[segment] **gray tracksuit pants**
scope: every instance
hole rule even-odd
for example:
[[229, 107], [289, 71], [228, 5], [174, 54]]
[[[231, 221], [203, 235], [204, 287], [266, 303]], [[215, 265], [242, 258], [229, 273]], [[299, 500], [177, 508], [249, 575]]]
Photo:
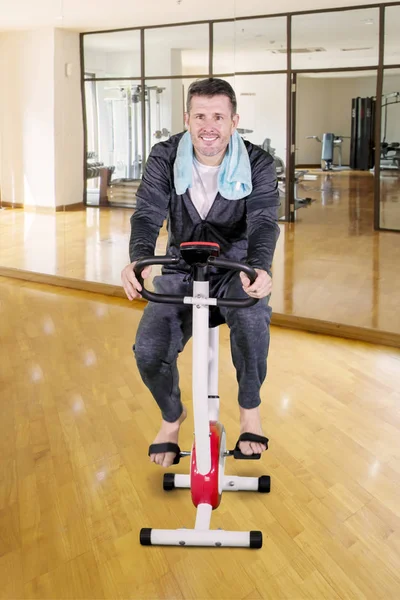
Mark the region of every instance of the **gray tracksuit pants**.
[[[165, 421], [174, 422], [181, 416], [182, 408], [177, 361], [178, 356], [192, 335], [192, 306], [153, 303], [149, 302], [141, 319], [133, 348], [138, 368], [144, 382], [152, 394], [158, 405]], [[256, 408], [260, 403], [260, 388], [266, 377], [270, 336], [269, 331], [271, 311], [267, 298], [248, 308], [210, 308], [210, 326], [226, 323], [230, 329], [231, 351], [233, 363], [237, 373], [239, 405], [244, 408]], [[224, 297], [249, 298], [243, 290], [239, 274], [230, 272], [210, 279], [210, 297]], [[175, 273], [162, 275], [154, 278], [154, 288], [157, 293], [187, 295], [192, 295], [192, 282], [187, 280], [185, 274]]]

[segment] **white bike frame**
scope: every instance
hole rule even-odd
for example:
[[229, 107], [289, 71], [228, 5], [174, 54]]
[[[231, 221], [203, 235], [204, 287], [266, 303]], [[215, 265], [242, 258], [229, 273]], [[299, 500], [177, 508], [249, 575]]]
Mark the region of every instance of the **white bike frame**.
[[[196, 448], [196, 470], [203, 475], [207, 475], [211, 469], [210, 421], [219, 422], [218, 370], [219, 354], [219, 327], [209, 328], [209, 306], [217, 304], [217, 298], [209, 298], [209, 282], [193, 281], [193, 296], [184, 298], [183, 303], [193, 305], [193, 350], [192, 363], [193, 381], [192, 385], [194, 420], [194, 429]], [[216, 530], [210, 530], [212, 506], [208, 504], [199, 504], [196, 511], [196, 520], [194, 529], [158, 530], [154, 529], [148, 530], [149, 534], [148, 545], [210, 546], [215, 547], [259, 547], [261, 532], [247, 532]], [[219, 492], [228, 491], [259, 491], [259, 477], [224, 476], [226, 452], [226, 436], [223, 427], [222, 432], [219, 467]], [[174, 481], [174, 488], [190, 488], [190, 475], [175, 474]]]
[[[192, 370], [193, 376], [192, 388], [195, 436], [196, 444], [196, 461], [198, 473], [206, 475], [211, 471], [211, 459], [209, 425], [210, 420], [218, 421], [219, 413], [219, 404], [216, 399], [209, 396], [218, 396], [218, 330], [209, 329], [209, 283], [194, 281], [193, 286], [193, 344]], [[210, 400], [212, 400], [212, 411], [210, 411]]]
[[[194, 438], [196, 450], [196, 477], [207, 477], [211, 470], [211, 451], [210, 422], [218, 423], [220, 433], [218, 475], [218, 496], [224, 491], [269, 491], [269, 478], [262, 483], [262, 477], [238, 477], [225, 475], [225, 459], [233, 452], [226, 452], [226, 433], [219, 419], [218, 371], [219, 353], [219, 327], [209, 328], [209, 307], [223, 302], [209, 296], [209, 282], [195, 279], [193, 283], [193, 296], [166, 296], [161, 300], [162, 296], [148, 293], [146, 297], [151, 301], [175, 302], [193, 305], [193, 381], [192, 385], [194, 424]], [[197, 546], [262, 548], [262, 535], [260, 531], [235, 531], [211, 530], [210, 527], [213, 508], [211, 504], [197, 504], [195, 529], [155, 529], [143, 528], [140, 533], [140, 541], [142, 545], [185, 546]], [[174, 474], [165, 489], [182, 488], [191, 488], [191, 475]], [[143, 260], [141, 265], [136, 265], [138, 277], [145, 264], [169, 264], [171, 259], [163, 256], [160, 262], [151, 258]], [[242, 299], [224, 300], [226, 306], [242, 307]], [[245, 271], [248, 266], [230, 261], [237, 269], [243, 267]], [[182, 452], [181, 456], [191, 455], [191, 452]], [[201, 274], [195, 277], [203, 278]]]

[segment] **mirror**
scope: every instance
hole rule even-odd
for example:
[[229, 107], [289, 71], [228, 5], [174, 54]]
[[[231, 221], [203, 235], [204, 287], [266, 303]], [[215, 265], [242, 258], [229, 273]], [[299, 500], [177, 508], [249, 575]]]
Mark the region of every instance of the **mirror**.
[[297, 70], [303, 70], [369, 66], [378, 65], [379, 33], [379, 10], [375, 8], [365, 9], [347, 10], [323, 13], [295, 15], [292, 20], [292, 69]]
[[386, 69], [384, 73], [382, 107], [381, 151], [380, 168], [380, 228], [385, 229], [400, 231], [400, 69]]
[[[144, 28], [145, 55], [142, 62], [140, 29], [86, 34], [82, 37], [87, 155], [83, 157], [79, 34], [56, 30], [55, 39], [57, 58], [40, 62], [44, 54], [27, 56], [28, 38], [22, 33], [7, 41], [6, 87], [1, 95], [0, 182], [0, 265], [106, 284], [120, 286], [120, 270], [129, 260], [130, 217], [135, 208], [136, 194], [151, 147], [183, 129], [183, 114], [187, 88], [195, 78], [209, 75], [210, 23]], [[296, 101], [296, 232], [282, 222], [280, 248], [276, 254], [274, 310], [316, 318], [304, 285], [310, 263], [294, 264], [294, 251], [300, 259], [317, 230], [322, 240], [321, 253], [328, 252], [344, 221], [348, 238], [371, 232], [374, 189], [373, 110], [377, 79], [379, 11], [376, 7], [292, 15], [292, 66], [297, 78]], [[281, 219], [284, 215], [287, 140], [287, 17], [274, 16], [213, 22], [213, 73], [227, 79], [237, 92], [241, 136], [273, 153], [280, 181]], [[398, 231], [398, 149], [400, 139], [397, 94], [400, 90], [398, 35], [399, 6], [386, 7], [384, 102], [382, 109], [382, 137], [380, 227]], [[359, 139], [352, 115], [370, 114], [364, 122], [364, 141]], [[317, 316], [342, 322], [344, 318], [327, 301], [325, 313]], [[23, 89], [29, 101], [27, 121], [15, 98]], [[318, 263], [318, 242], [312, 266], [325, 282], [326, 264]], [[369, 293], [361, 299], [366, 312], [372, 311]], [[163, 253], [166, 237], [161, 235], [156, 252]], [[38, 38], [38, 48], [45, 43], [51, 48], [51, 39]], [[27, 126], [34, 134], [34, 142], [26, 132]], [[48, 199], [57, 196], [57, 208]], [[86, 207], [83, 203], [82, 185], [85, 189]], [[335, 294], [334, 285], [330, 290], [332, 300]], [[48, 116], [53, 114], [50, 130]]]
[[142, 176], [143, 162], [142, 131], [142, 88], [140, 81], [130, 80], [111, 80], [107, 81], [85, 81], [86, 103], [87, 140], [87, 192], [86, 201], [88, 205], [101, 206], [107, 206], [114, 203], [129, 190], [136, 190]]
[[213, 54], [213, 70], [215, 74], [241, 73], [245, 72], [287, 70], [287, 22], [285, 17], [271, 18], [250, 19], [224, 22], [214, 24]]
[[400, 5], [395, 6], [387, 6], [385, 9], [385, 27], [384, 50], [384, 65], [396, 65], [400, 64], [399, 30], [400, 22]]
[[117, 78], [128, 77], [137, 78], [141, 76], [140, 43], [140, 30], [128, 30], [126, 31], [108, 32], [92, 34], [85, 34], [83, 41], [84, 70], [85, 74], [90, 74], [96, 78]]
[[146, 78], [150, 77], [190, 75], [207, 75], [209, 71], [209, 28], [207, 24], [189, 25], [145, 29], [145, 74]]
[[[360, 228], [372, 227], [372, 220], [366, 217], [372, 215], [374, 202], [374, 161], [375, 103], [377, 74], [373, 71], [329, 73], [302, 73], [297, 76], [296, 109], [296, 181], [295, 188], [297, 204], [304, 202], [310, 207], [310, 199], [314, 210], [309, 211], [299, 211], [295, 217], [303, 222], [315, 219], [319, 223], [333, 218], [334, 213], [328, 210], [329, 206], [341, 207], [351, 214], [350, 227], [359, 232]], [[352, 209], [358, 205], [357, 211]]]
[[184, 114], [185, 108], [184, 104], [188, 88], [194, 80], [193, 78], [177, 78], [175, 79], [146, 80], [146, 86], [148, 90], [148, 97], [149, 101], [146, 105], [147, 124], [146, 133], [146, 140], [147, 156], [150, 152], [152, 147], [159, 142], [166, 141], [170, 136], [181, 132], [185, 130], [184, 121]]

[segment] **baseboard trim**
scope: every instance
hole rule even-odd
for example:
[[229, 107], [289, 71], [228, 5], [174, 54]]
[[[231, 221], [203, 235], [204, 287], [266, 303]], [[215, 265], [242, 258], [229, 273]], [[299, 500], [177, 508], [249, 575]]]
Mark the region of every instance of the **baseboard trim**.
[[[271, 325], [284, 328], [331, 336], [370, 343], [375, 345], [379, 345], [400, 348], [400, 334], [368, 328], [347, 325], [304, 317], [273, 312], [271, 321]], [[128, 302], [122, 286], [83, 280], [73, 278], [27, 271], [9, 267], [0, 267], [0, 277], [5, 277], [23, 280], [28, 282], [48, 285], [81, 291], [89, 292], [124, 299]], [[145, 306], [146, 300], [141, 299], [135, 302], [136, 307]]]
[[[60, 210], [66, 211], [70, 211], [81, 210], [85, 208], [86, 208], [83, 202], [79, 202], [77, 203], [76, 203], [68, 205], [62, 205], [64, 206], [60, 207]], [[59, 207], [56, 208], [59, 209]]]
[[82, 291], [91, 292], [116, 297], [127, 298], [122, 287], [104, 283], [89, 281], [67, 277], [42, 273], [28, 271], [9, 267], [4, 267], [0, 266], [0, 276], [23, 280], [29, 282], [50, 285]]
[[400, 334], [374, 329], [348, 325], [305, 317], [275, 313], [272, 314], [271, 324], [276, 326], [320, 334], [370, 343], [376, 345], [381, 345], [400, 348]]
[[0, 208], [16, 208], [20, 209], [24, 207], [25, 206], [21, 203], [14, 203], [5, 201], [1, 201], [0, 204]]
[[[53, 214], [57, 212], [74, 211], [78, 210], [82, 210], [85, 206], [83, 202], [71, 204], [70, 205], [48, 206], [50, 207], [43, 206], [23, 205], [25, 204], [16, 205], [12, 205], [13, 208], [23, 208], [27, 212], [31, 212], [45, 214]], [[7, 205], [4, 202], [3, 205]]]
[[321, 164], [296, 164], [295, 167], [295, 169], [307, 169], [305, 168], [312, 169], [321, 169]]

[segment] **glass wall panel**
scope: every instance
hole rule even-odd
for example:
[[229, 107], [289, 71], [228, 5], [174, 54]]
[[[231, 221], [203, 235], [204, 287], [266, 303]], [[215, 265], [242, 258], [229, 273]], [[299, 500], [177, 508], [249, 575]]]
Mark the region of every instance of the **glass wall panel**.
[[84, 59], [85, 73], [93, 74], [96, 78], [115, 77], [140, 77], [141, 73], [140, 46], [140, 30], [134, 30], [132, 31], [125, 31], [84, 35], [83, 39], [84, 49]]
[[107, 201], [108, 187], [113, 184], [111, 191], [116, 190], [117, 184], [126, 185], [130, 182], [135, 182], [141, 178], [143, 165], [142, 154], [142, 117], [141, 84], [136, 81], [85, 81], [85, 89], [87, 132], [87, 203], [96, 205]]
[[147, 156], [154, 145], [159, 142], [167, 140], [170, 136], [176, 134], [185, 130], [184, 121], [184, 113], [186, 109], [186, 99], [187, 91], [194, 78], [183, 78], [182, 79], [146, 80], [146, 140]]
[[286, 143], [286, 134], [287, 78], [286, 74], [269, 75], [242, 75], [224, 78], [230, 83], [236, 92], [239, 118], [238, 131], [243, 138], [263, 148], [273, 156], [279, 180], [279, 185], [281, 200], [280, 217], [284, 217], [285, 203]]
[[209, 25], [193, 25], [159, 28], [145, 30], [145, 71], [146, 77], [157, 76], [195, 75], [208, 74], [209, 68]]
[[274, 75], [242, 75], [231, 78], [230, 82], [235, 90], [238, 104], [239, 124], [238, 129], [244, 139], [263, 147], [274, 154], [284, 162], [286, 155], [286, 85], [287, 79], [286, 74], [278, 74]]
[[[242, 137], [273, 152], [283, 163], [286, 155], [286, 75], [279, 74], [275, 75], [243, 75], [223, 78], [232, 85], [236, 93], [240, 118], [238, 130]], [[186, 109], [186, 99], [188, 88], [194, 79], [186, 79], [162, 80], [148, 80], [145, 87], [151, 90], [151, 106], [148, 112], [146, 103], [146, 112], [150, 117], [147, 121], [148, 126], [147, 130], [148, 150], [159, 141], [163, 141], [171, 135], [184, 131], [184, 113]]]
[[394, 6], [392, 7], [386, 7], [385, 12], [385, 50], [384, 61], [386, 65], [396, 64], [400, 64], [400, 6]]
[[287, 70], [287, 52], [286, 17], [281, 18], [271, 18], [240, 20], [214, 24], [213, 61], [213, 72], [217, 74], [251, 71]]
[[379, 10], [375, 8], [349, 11], [299, 15], [294, 16], [292, 22], [292, 68], [296, 70], [370, 66], [378, 65], [379, 49]]
[[[353, 100], [357, 98], [372, 98], [376, 96], [377, 75], [376, 71], [371, 71], [323, 73], [300, 73], [297, 78], [296, 111], [296, 166], [303, 167], [320, 167], [324, 169], [330, 166], [335, 170], [350, 170], [351, 158], [353, 111]], [[324, 152], [329, 148], [325, 143], [325, 134], [334, 136], [333, 151], [331, 165], [327, 162], [332, 154]], [[373, 130], [366, 143], [373, 154]], [[374, 166], [370, 164], [368, 168]]]
[[380, 226], [385, 229], [400, 230], [400, 69], [386, 69], [384, 75], [382, 109], [381, 168], [380, 181], [381, 185], [380, 194]]

